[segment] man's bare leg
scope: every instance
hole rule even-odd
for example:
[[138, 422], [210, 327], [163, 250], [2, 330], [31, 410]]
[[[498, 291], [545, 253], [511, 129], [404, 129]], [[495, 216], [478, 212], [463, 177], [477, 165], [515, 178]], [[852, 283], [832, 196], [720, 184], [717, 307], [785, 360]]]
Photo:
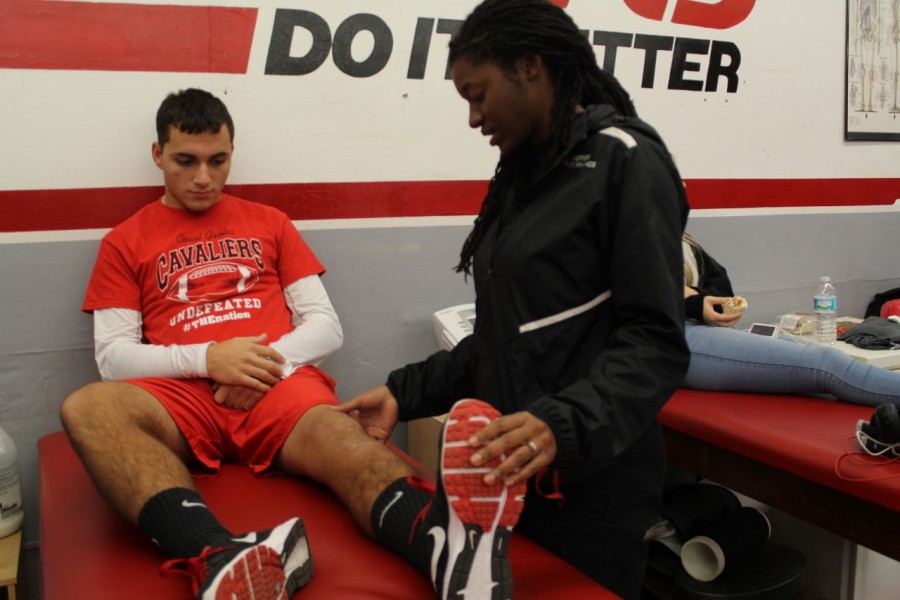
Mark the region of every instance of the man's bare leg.
[[[509, 535], [522, 509], [525, 490], [524, 482], [508, 489], [501, 483], [484, 486], [482, 469], [470, 465], [469, 458], [474, 451], [466, 442], [472, 434], [500, 416], [488, 403], [466, 399], [453, 406], [442, 434], [443, 442], [450, 442], [455, 450], [442, 455], [442, 493], [415, 481], [412, 468], [382, 443], [370, 437], [359, 423], [347, 414], [326, 406], [317, 406], [307, 411], [295, 426], [276, 460], [276, 465], [286, 471], [308, 476], [327, 485], [340, 497], [362, 529], [430, 577], [439, 597], [456, 597], [456, 591], [467, 590], [478, 597], [490, 597], [494, 588], [510, 595], [512, 582], [508, 557]], [[493, 467], [506, 458], [495, 457]], [[447, 482], [453, 486], [448, 494]]]
[[373, 535], [371, 524], [372, 508], [377, 498], [391, 483], [414, 474], [413, 469], [383, 443], [370, 437], [355, 419], [325, 404], [307, 410], [293, 429], [275, 460], [275, 466], [286, 472], [309, 477], [326, 485], [333, 490], [347, 507], [354, 519], [369, 536]]
[[116, 382], [104, 382], [91, 384], [71, 394], [61, 406], [61, 419], [74, 448], [102, 496], [129, 521], [136, 524], [140, 511], [151, 497], [164, 490], [175, 487], [195, 489], [186, 461], [191, 455], [189, 447], [172, 419], [160, 403], [146, 391], [132, 384]]
[[61, 417], [74, 446], [96, 486], [109, 503], [176, 559], [163, 567], [193, 577], [201, 599], [224, 597], [246, 600], [273, 600], [291, 596], [311, 579], [312, 565], [302, 519], [293, 518], [272, 529], [237, 540], [207, 508], [194, 487], [186, 462], [192, 456], [189, 447], [169, 414], [151, 394], [136, 386], [123, 383], [101, 383], [87, 386], [68, 397], [62, 406]]

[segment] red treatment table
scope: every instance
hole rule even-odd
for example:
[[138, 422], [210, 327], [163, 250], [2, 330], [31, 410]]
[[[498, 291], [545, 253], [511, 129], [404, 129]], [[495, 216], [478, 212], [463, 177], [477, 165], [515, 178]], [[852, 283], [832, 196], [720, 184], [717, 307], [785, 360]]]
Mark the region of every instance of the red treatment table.
[[[40, 574], [41, 598], [47, 600], [137, 600], [144, 599], [187, 600], [193, 597], [188, 578], [175, 575], [161, 576], [158, 569], [167, 557], [105, 503], [95, 489], [62, 431], [42, 437], [38, 442], [40, 469]], [[228, 529], [238, 532], [270, 528], [296, 515], [306, 523], [315, 569], [311, 582], [295, 596], [307, 600], [346, 600], [371, 599], [421, 600], [434, 597], [428, 580], [399, 557], [367, 538], [354, 523], [345, 508], [329, 490], [311, 481], [285, 477], [256, 478], [245, 467], [225, 464], [219, 476], [197, 480], [199, 491]], [[568, 598], [610, 600], [618, 597], [564, 562], [522, 536], [513, 536], [510, 553], [514, 574], [515, 598], [526, 600]]]
[[665, 434], [669, 462], [896, 560], [900, 560], [900, 462], [862, 455], [855, 437], [857, 420], [870, 420], [875, 408], [841, 402], [801, 396], [699, 391], [679, 389], [658, 416]]

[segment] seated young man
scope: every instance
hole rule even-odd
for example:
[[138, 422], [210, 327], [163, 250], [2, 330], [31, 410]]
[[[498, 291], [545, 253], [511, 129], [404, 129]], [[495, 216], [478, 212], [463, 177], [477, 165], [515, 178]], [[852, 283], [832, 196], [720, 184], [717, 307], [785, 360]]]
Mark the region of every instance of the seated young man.
[[[62, 424], [96, 486], [109, 503], [174, 559], [167, 567], [193, 575], [195, 593], [202, 599], [274, 600], [288, 598], [309, 581], [313, 568], [302, 519], [294, 518], [269, 530], [236, 535], [225, 528], [205, 505], [192, 482], [192, 471], [214, 474], [222, 461], [238, 461], [259, 474], [274, 469], [324, 482], [343, 501], [359, 526], [430, 574], [437, 590], [447, 564], [453, 565], [462, 545], [453, 537], [437, 547], [429, 527], [447, 528], [449, 515], [445, 497], [412, 477], [412, 469], [380, 441], [367, 434], [357, 420], [338, 410], [332, 379], [316, 366], [343, 344], [341, 326], [319, 277], [325, 270], [284, 213], [223, 193], [233, 154], [234, 123], [224, 103], [207, 91], [191, 89], [168, 95], [157, 111], [157, 140], [152, 146], [152, 158], [163, 174], [165, 193], [103, 237], [82, 308], [94, 315], [96, 359], [103, 381], [86, 386], [66, 398], [61, 409]], [[443, 555], [438, 570], [430, 571], [430, 556]], [[465, 582], [468, 567], [457, 566], [457, 574]]]

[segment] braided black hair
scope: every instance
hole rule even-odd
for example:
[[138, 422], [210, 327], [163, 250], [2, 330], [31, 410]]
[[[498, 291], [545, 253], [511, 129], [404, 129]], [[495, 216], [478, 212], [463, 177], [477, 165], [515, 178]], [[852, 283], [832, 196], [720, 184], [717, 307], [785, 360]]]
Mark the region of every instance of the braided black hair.
[[[637, 117], [631, 98], [615, 78], [598, 66], [593, 48], [565, 10], [545, 0], [484, 0], [466, 19], [450, 43], [449, 63], [463, 58], [475, 65], [491, 62], [507, 73], [515, 73], [516, 60], [527, 53], [540, 55], [554, 84], [554, 102], [551, 110], [549, 158], [557, 155], [567, 144], [575, 121], [576, 107], [602, 103], [612, 105], [622, 116]], [[473, 229], [464, 243], [456, 270], [471, 276], [474, 253], [485, 232], [499, 215], [501, 200], [520, 178], [533, 168], [533, 157], [523, 157], [521, 152], [512, 152], [499, 160]]]

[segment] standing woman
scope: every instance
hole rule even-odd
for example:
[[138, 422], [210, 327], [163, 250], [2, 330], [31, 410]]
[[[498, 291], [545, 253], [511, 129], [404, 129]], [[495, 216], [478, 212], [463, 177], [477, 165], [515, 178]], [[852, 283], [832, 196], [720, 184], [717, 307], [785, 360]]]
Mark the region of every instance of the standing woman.
[[344, 405], [344, 410], [355, 410], [372, 435], [383, 438], [398, 421], [445, 413], [461, 397], [484, 399], [503, 415], [468, 439], [471, 468], [490, 466], [481, 478], [485, 488], [529, 485], [517, 529], [624, 598], [638, 598], [646, 559], [644, 533], [659, 513], [664, 464], [663, 443], [656, 415], [681, 381], [690, 359], [683, 335], [681, 237], [688, 211], [681, 179], [662, 140], [650, 126], [638, 119], [630, 98], [615, 79], [598, 67], [592, 46], [564, 10], [544, 0], [486, 0], [470, 14], [449, 46], [453, 83], [469, 107], [469, 126], [479, 130], [501, 154], [473, 230], [463, 245], [457, 270], [474, 279], [477, 319], [473, 333], [450, 352], [441, 352], [391, 373], [386, 384], [359, 395]]

